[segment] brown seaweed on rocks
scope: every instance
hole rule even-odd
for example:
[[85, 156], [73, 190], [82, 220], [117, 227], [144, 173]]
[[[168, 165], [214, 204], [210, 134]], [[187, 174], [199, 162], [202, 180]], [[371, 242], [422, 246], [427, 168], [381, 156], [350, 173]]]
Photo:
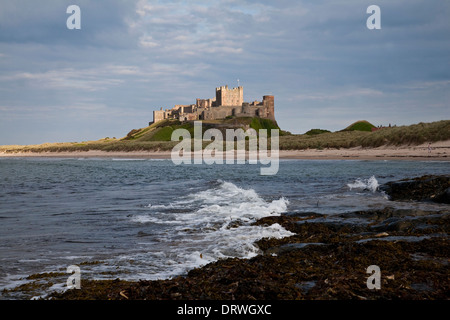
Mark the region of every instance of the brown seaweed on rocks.
[[428, 175], [411, 179], [406, 179], [387, 183], [379, 188], [387, 194], [388, 194], [391, 200], [405, 200], [430, 201], [440, 203], [450, 204], [450, 175], [437, 176], [433, 175]]
[[[444, 207], [439, 211], [427, 211], [416, 209], [398, 209], [388, 207], [380, 209], [360, 211], [340, 214], [341, 219], [327, 220], [324, 216], [315, 213], [282, 215], [263, 218], [254, 224], [269, 225], [278, 223], [295, 235], [280, 239], [260, 239], [256, 243], [262, 254], [250, 259], [240, 259], [236, 258], [222, 259], [168, 280], [130, 282], [118, 279], [112, 280], [95, 280], [83, 279], [81, 288], [51, 293], [46, 299], [81, 300], [85, 299], [118, 300], [293, 300], [355, 299], [362, 300], [387, 299], [420, 300], [433, 299], [447, 300], [450, 296], [450, 280], [449, 263], [450, 253], [449, 232], [450, 212]], [[416, 191], [412, 191], [410, 183], [401, 183], [410, 199], [435, 199], [448, 185], [448, 177], [431, 179], [427, 176], [414, 181]], [[380, 289], [370, 289], [367, 285], [368, 276], [367, 268], [373, 265], [380, 267]], [[389, 184], [391, 199], [397, 199], [397, 184]], [[349, 223], [344, 220], [353, 218], [365, 223]], [[417, 190], [424, 191], [422, 197]]]
[[[195, 300], [199, 299], [230, 300], [329, 299], [448, 299], [450, 291], [449, 266], [450, 248], [448, 238], [449, 222], [448, 213], [438, 213], [443, 219], [435, 219], [436, 213], [423, 214], [419, 220], [414, 220], [415, 227], [393, 230], [385, 223], [382, 211], [367, 212], [367, 216], [376, 223], [365, 226], [354, 226], [346, 224], [314, 222], [316, 217], [285, 216], [264, 218], [256, 223], [261, 224], [279, 223], [296, 235], [282, 239], [261, 239], [257, 243], [263, 254], [251, 259], [226, 259], [217, 261], [191, 271], [186, 275], [167, 280], [130, 282], [120, 280], [102, 281], [84, 281], [82, 289], [51, 294], [50, 299], [166, 299]], [[381, 290], [368, 289], [366, 282], [369, 275], [365, 271], [369, 265], [378, 265], [381, 270]], [[426, 228], [418, 228], [424, 224], [436, 227], [431, 234]], [[394, 210], [387, 208], [388, 216], [396, 215]], [[402, 210], [401, 215], [406, 216]]]

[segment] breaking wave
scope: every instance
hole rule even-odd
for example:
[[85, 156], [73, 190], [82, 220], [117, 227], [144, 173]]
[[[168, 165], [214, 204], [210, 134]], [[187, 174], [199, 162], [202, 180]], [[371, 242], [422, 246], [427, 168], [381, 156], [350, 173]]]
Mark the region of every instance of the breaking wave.
[[378, 190], [379, 184], [375, 176], [372, 176], [368, 179], [362, 179], [358, 178], [352, 183], [347, 184], [347, 186], [351, 189], [349, 190], [356, 189], [368, 190], [372, 192], [376, 192]]
[[263, 238], [281, 238], [294, 235], [278, 224], [267, 226], [257, 226], [253, 225], [258, 219], [269, 216], [277, 216], [286, 211], [289, 204], [288, 200], [283, 197], [272, 201], [266, 201], [253, 189], [243, 189], [229, 182], [219, 180], [206, 190], [189, 194], [178, 199], [166, 205], [151, 205], [147, 207], [149, 212], [143, 215], [138, 215], [131, 218], [132, 222], [143, 225], [158, 226], [158, 233], [153, 235], [157, 239], [157, 243], [149, 241], [149, 251], [145, 260], [153, 266], [151, 274], [145, 273], [146, 278], [165, 278], [188, 271], [190, 269], [224, 258], [234, 257], [243, 258], [250, 258], [255, 256], [260, 252], [253, 242]]

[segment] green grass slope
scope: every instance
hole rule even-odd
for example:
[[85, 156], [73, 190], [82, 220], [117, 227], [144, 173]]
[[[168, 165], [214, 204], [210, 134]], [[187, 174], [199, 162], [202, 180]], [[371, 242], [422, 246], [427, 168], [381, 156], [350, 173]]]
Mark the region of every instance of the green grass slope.
[[315, 135], [320, 134], [327, 133], [331, 132], [329, 130], [319, 129], [312, 129], [308, 131], [304, 134], [309, 135]]
[[371, 132], [372, 128], [376, 127], [375, 126], [369, 122], [365, 120], [361, 120], [356, 122], [355, 122], [343, 130], [345, 131], [366, 131]]
[[[134, 141], [171, 141], [172, 132], [177, 129], [185, 129], [189, 131], [192, 137], [194, 137], [194, 126], [193, 122], [188, 122], [182, 123], [177, 120], [165, 120], [141, 129], [132, 129], [123, 140]], [[211, 128], [216, 128], [220, 130], [225, 134], [225, 130], [229, 128], [235, 129], [238, 128], [246, 129], [251, 128], [255, 129], [257, 132], [261, 129], [267, 129], [270, 136], [270, 129], [279, 129], [277, 123], [269, 119], [266, 119], [246, 117], [240, 118], [231, 117], [223, 120], [212, 120], [202, 121], [202, 134], [207, 130]]]
[[360, 137], [354, 142], [358, 145], [365, 147], [378, 147], [384, 145], [393, 145], [397, 146], [404, 145], [417, 145], [429, 142], [433, 142], [450, 140], [450, 120], [444, 120], [430, 123], [422, 123], [405, 126], [400, 126], [380, 129], [365, 136]]
[[450, 119], [429, 123], [422, 123], [404, 126], [400, 126], [388, 128], [384, 128], [373, 132], [357, 130], [344, 130], [336, 132], [332, 132], [313, 135], [306, 134], [285, 136], [280, 137], [280, 150], [299, 150], [311, 148], [321, 149], [326, 148], [348, 148], [361, 146], [366, 148], [379, 147], [384, 145], [393, 146], [410, 145], [408, 146], [418, 145], [429, 142], [445, 141], [450, 140]]

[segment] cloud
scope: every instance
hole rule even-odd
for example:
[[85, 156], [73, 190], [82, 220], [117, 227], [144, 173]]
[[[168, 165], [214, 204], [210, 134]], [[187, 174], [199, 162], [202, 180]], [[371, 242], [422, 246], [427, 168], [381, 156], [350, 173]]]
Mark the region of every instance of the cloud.
[[66, 20], [71, 15], [66, 13], [66, 8], [74, 2], [66, 0], [61, 1], [45, 0], [36, 1], [26, 0], [16, 0], [14, 1], [2, 1], [2, 7], [0, 11], [0, 42], [13, 43], [36, 43], [48, 45], [61, 44], [68, 46], [108, 46], [116, 48], [130, 45], [131, 36], [128, 32], [129, 24], [137, 15], [134, 10], [135, 1], [112, 0], [107, 2], [83, 0], [78, 0], [77, 4], [81, 11], [81, 30], [68, 30], [66, 26]]
[[29, 85], [52, 90], [64, 89], [92, 91], [104, 90], [111, 86], [115, 86], [123, 82], [125, 80], [105, 77], [103, 72], [96, 70], [81, 70], [66, 68], [64, 69], [50, 70], [46, 72], [38, 73], [22, 72], [0, 76], [0, 81], [18, 81], [25, 80]]
[[439, 89], [443, 88], [450, 89], [450, 80], [439, 80], [437, 81], [433, 81], [417, 82], [402, 84], [401, 87], [410, 90], [420, 90]]
[[218, 56], [223, 57], [240, 55], [245, 53], [247, 43], [251, 41], [253, 31], [257, 23], [259, 10], [246, 10], [241, 6], [237, 7], [227, 6], [228, 1], [212, 1], [204, 2], [200, 1], [183, 3], [176, 1], [169, 1], [159, 4], [153, 1], [146, 1], [140, 0], [137, 5], [136, 11], [140, 18], [134, 21], [130, 26], [131, 32], [135, 34], [140, 34], [139, 43], [142, 48], [149, 49], [150, 53], [164, 54], [166, 59], [195, 58], [213, 59]]
[[[57, 120], [64, 121], [71, 116], [71, 123], [66, 129], [77, 135], [77, 127], [99, 120], [102, 112], [106, 121], [117, 124], [117, 131], [147, 125], [153, 110], [179, 103], [193, 103], [196, 98], [213, 97], [216, 85], [235, 85], [238, 77], [244, 87], [244, 97], [246, 101], [259, 100], [263, 94], [275, 94], [277, 121], [284, 130], [304, 132], [325, 122], [331, 130], [342, 128], [342, 123], [353, 117], [375, 118], [379, 122], [414, 122], [420, 119], [441, 119], [447, 117], [450, 74], [450, 44], [448, 40], [450, 4], [445, 1], [400, 0], [396, 1], [380, 0], [376, 3], [381, 7], [382, 29], [373, 31], [366, 29], [367, 7], [373, 3], [367, 0], [317, 1], [282, 0], [278, 1], [229, 0], [165, 1], [142, 0], [126, 1], [121, 0], [99, 1], [78, 0], [76, 4], [81, 8], [81, 30], [67, 30], [66, 25], [66, 8], [75, 2], [67, 0], [15, 1], [2, 1], [0, 16], [0, 118], [10, 117], [11, 126], [21, 127], [20, 112], [5, 107], [21, 109], [24, 118], [53, 112], [52, 120], [33, 127], [37, 131], [29, 137], [36, 136], [56, 125]], [[15, 143], [13, 135], [6, 136], [7, 127], [0, 125], [0, 143]], [[98, 136], [120, 136], [120, 132], [104, 134], [98, 130]]]

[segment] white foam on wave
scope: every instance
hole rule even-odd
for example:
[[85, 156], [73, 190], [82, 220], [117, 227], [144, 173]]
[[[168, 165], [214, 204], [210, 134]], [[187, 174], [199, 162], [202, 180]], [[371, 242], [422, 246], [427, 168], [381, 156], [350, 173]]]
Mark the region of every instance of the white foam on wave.
[[351, 189], [349, 190], [356, 189], [368, 190], [372, 192], [376, 192], [378, 190], [379, 184], [375, 176], [372, 176], [368, 179], [362, 179], [358, 178], [352, 183], [347, 184], [347, 186]]
[[260, 218], [271, 215], [278, 215], [285, 211], [289, 202], [287, 199], [283, 198], [278, 199], [271, 202], [267, 202], [258, 195], [254, 189], [243, 189], [229, 182], [219, 181], [222, 184], [216, 189], [210, 189], [193, 195], [194, 198], [203, 202], [204, 207], [198, 212], [208, 212], [211, 214], [232, 213], [237, 217], [247, 216], [248, 217]]
[[182, 197], [168, 204], [149, 204], [147, 207], [152, 210], [146, 214], [132, 217], [132, 221], [136, 222], [145, 223], [150, 222], [163, 224], [178, 221], [180, 225], [187, 226], [186, 224], [197, 225], [201, 223], [216, 222], [220, 222], [227, 226], [230, 221], [238, 219], [248, 222], [253, 221], [267, 216], [278, 215], [286, 211], [289, 202], [285, 197], [269, 202], [264, 200], [252, 189], [243, 189], [229, 182], [219, 181], [219, 186]]
[[[230, 182], [218, 181], [218, 185], [208, 189], [181, 197], [168, 205], [152, 205], [148, 207], [150, 212], [146, 215], [132, 216], [132, 221], [140, 224], [153, 223], [166, 226], [162, 231], [154, 235], [157, 240], [157, 244], [149, 245], [148, 252], [139, 254], [139, 258], [134, 256], [133, 260], [146, 260], [148, 273], [140, 269], [138, 275], [151, 279], [167, 278], [222, 258], [234, 257], [243, 258], [251, 258], [257, 255], [260, 251], [254, 242], [263, 238], [281, 238], [295, 235], [280, 225], [261, 226], [251, 225], [258, 219], [269, 216], [277, 216], [286, 211], [290, 202], [284, 197], [267, 202], [252, 189], [243, 189]], [[172, 211], [173, 208], [185, 208], [181, 211], [177, 210]]]

